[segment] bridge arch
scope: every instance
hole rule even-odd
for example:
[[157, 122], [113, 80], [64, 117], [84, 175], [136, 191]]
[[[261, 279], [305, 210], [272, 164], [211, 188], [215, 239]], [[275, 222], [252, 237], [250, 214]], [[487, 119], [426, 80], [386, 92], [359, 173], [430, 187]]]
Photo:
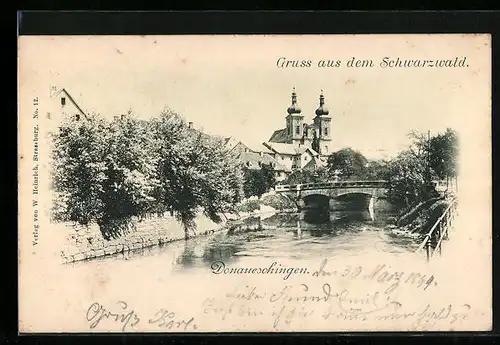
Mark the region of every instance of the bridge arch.
[[348, 197], [371, 197], [375, 194], [367, 191], [359, 191], [353, 190], [355, 191], [344, 191], [337, 194], [334, 198], [341, 199]]
[[280, 185], [276, 186], [275, 191], [286, 195], [296, 200], [299, 208], [306, 207], [312, 204], [321, 205], [325, 205], [328, 199], [332, 209], [337, 207], [339, 204], [352, 201], [359, 204], [368, 203], [371, 201], [375, 202], [386, 198], [387, 186], [387, 181], [381, 180], [376, 180], [372, 181], [339, 181], [316, 183], [312, 183], [289, 185]]
[[309, 195], [303, 197], [302, 200], [302, 204], [303, 208], [327, 209], [329, 208], [330, 202], [330, 198], [328, 195], [319, 193], [317, 194], [307, 194]]

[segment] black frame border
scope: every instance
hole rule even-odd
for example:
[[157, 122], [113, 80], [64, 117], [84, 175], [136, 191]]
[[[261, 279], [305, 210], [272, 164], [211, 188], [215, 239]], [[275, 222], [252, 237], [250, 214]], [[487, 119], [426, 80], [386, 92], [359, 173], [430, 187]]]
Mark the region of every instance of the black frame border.
[[[492, 111], [493, 227], [493, 331], [476, 333], [468, 332], [436, 333], [265, 333], [208, 333], [186, 334], [113, 334], [105, 335], [83, 334], [72, 334], [72, 339], [66, 339], [66, 334], [55, 334], [17, 335], [17, 312], [17, 260], [13, 260], [8, 277], [16, 284], [9, 284], [8, 289], [12, 297], [7, 297], [5, 314], [10, 318], [5, 324], [7, 328], [3, 338], [4, 342], [55, 343], [65, 341], [109, 343], [143, 342], [178, 343], [182, 345], [185, 341], [199, 343], [238, 341], [240, 337], [257, 337], [259, 342], [285, 343], [289, 341], [318, 342], [329, 344], [345, 343], [350, 344], [361, 340], [380, 344], [408, 342], [471, 343], [491, 342], [494, 335], [500, 332], [499, 324], [498, 263], [500, 232], [496, 228], [496, 183], [497, 161], [495, 157], [496, 130], [495, 123], [496, 102], [499, 98], [498, 77], [500, 73], [500, 12], [473, 11], [397, 11], [371, 12], [361, 11], [345, 12], [323, 11], [217, 11], [175, 12], [59, 11], [23, 11], [17, 13], [17, 35], [183, 35], [206, 34], [394, 34], [457, 33], [492, 33]], [[11, 174], [14, 190], [12, 194], [15, 198], [12, 223], [17, 225], [17, 174]], [[10, 231], [8, 240], [12, 258], [17, 258], [17, 233]], [[9, 157], [17, 167], [17, 153]]]

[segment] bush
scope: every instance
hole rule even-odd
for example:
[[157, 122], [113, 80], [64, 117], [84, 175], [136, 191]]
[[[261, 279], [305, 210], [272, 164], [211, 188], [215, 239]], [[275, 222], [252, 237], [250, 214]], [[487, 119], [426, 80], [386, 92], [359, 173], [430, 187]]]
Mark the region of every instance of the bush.
[[[412, 221], [405, 222], [405, 226], [413, 232], [419, 233], [423, 235], [430, 231], [432, 227], [443, 214], [446, 209], [449, 205], [448, 201], [441, 199], [431, 199], [419, 205], [418, 210], [414, 209], [412, 213]], [[402, 227], [402, 224], [398, 225]]]
[[237, 211], [240, 212], [252, 212], [256, 210], [260, 210], [260, 201], [256, 199], [249, 199], [242, 201], [237, 207]]
[[266, 195], [261, 198], [261, 203], [265, 205], [269, 206], [277, 210], [293, 209], [297, 207], [296, 206], [295, 203], [286, 197], [280, 194], [269, 194], [271, 195]]
[[419, 216], [422, 212], [426, 210], [440, 198], [433, 198], [426, 201], [420, 203], [416, 206], [412, 208], [405, 210], [401, 215], [396, 222], [397, 227], [398, 226], [405, 226], [412, 222], [413, 220]]

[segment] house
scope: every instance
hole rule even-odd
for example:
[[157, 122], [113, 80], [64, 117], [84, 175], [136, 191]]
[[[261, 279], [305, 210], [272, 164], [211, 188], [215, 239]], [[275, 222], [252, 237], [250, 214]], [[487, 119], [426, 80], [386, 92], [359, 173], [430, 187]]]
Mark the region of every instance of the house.
[[64, 88], [58, 88], [54, 86], [50, 88], [49, 99], [46, 116], [47, 120], [47, 127], [50, 132], [52, 132], [57, 129], [61, 122], [65, 120], [75, 120], [77, 121], [83, 118], [87, 118], [87, 114], [80, 106], [72, 95]]
[[303, 169], [314, 157], [316, 161], [320, 160], [320, 155], [315, 151], [311, 148], [307, 146], [297, 146], [284, 143], [280, 143], [264, 142], [263, 145], [273, 152], [273, 155], [275, 159], [286, 167], [291, 170], [298, 170]]
[[326, 159], [322, 158], [318, 156], [314, 156], [304, 165], [302, 169], [304, 170], [308, 170], [313, 171], [321, 168], [325, 168], [327, 167], [327, 163]]
[[225, 139], [225, 145], [230, 153], [241, 162], [241, 164], [249, 169], [256, 170], [261, 169], [262, 164], [270, 165], [274, 170], [277, 181], [281, 181], [285, 179], [291, 171], [291, 168], [287, 168], [287, 166], [278, 161], [274, 157], [274, 152], [266, 147], [264, 146], [256, 147], [252, 147], [237, 140], [231, 137]]

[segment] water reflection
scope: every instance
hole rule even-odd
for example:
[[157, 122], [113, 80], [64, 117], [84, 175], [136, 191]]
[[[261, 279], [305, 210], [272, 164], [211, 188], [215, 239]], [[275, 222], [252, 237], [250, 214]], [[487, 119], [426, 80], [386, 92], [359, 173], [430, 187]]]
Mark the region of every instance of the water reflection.
[[[388, 220], [394, 215], [378, 213], [374, 221], [367, 210], [341, 210], [329, 212], [309, 210], [299, 213], [287, 213], [277, 214], [267, 217], [251, 217], [232, 225], [226, 230], [209, 235], [149, 248], [116, 256], [113, 259], [130, 259], [134, 257], [156, 257], [166, 262], [171, 262], [174, 269], [200, 267], [207, 268], [215, 261], [223, 261], [227, 264], [238, 262], [238, 265], [245, 265], [246, 261], [253, 258], [269, 258], [278, 262], [280, 258], [297, 259], [301, 260], [364, 255], [368, 253], [368, 258], [373, 252], [396, 253], [412, 253], [419, 243], [413, 238], [394, 233], [387, 228]], [[107, 257], [102, 260], [112, 259], [114, 257]]]
[[177, 262], [181, 267], [206, 266], [219, 260], [229, 263], [236, 261], [244, 261], [246, 257], [283, 258], [305, 258], [330, 256], [353, 255], [369, 250], [397, 253], [413, 251], [417, 244], [414, 239], [396, 235], [387, 230], [386, 226], [391, 214], [378, 214], [376, 220], [372, 220], [369, 211], [341, 211], [329, 212], [310, 210], [299, 213], [276, 214], [268, 218], [256, 217], [251, 217], [240, 223], [232, 225], [227, 231], [217, 233], [208, 237], [193, 239], [184, 243], [184, 249]]

